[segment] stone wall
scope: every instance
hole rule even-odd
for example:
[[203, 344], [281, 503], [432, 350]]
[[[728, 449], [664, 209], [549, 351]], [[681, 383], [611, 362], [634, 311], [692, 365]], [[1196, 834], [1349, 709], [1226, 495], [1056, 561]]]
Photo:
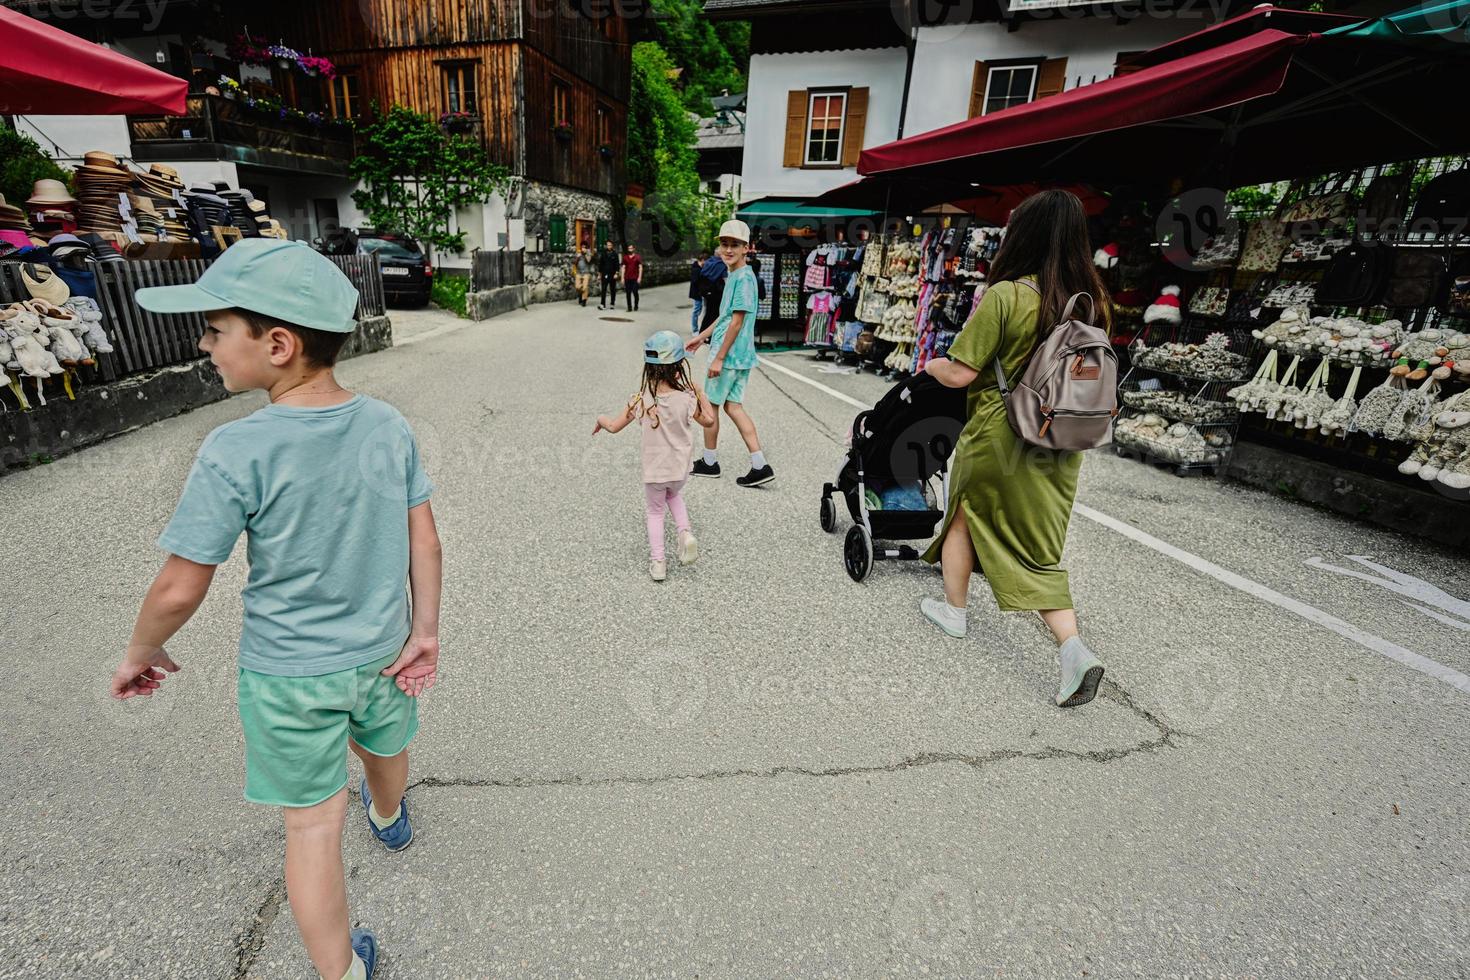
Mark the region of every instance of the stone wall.
[[[568, 299], [574, 295], [572, 279], [568, 271], [575, 245], [576, 220], [614, 222], [613, 202], [610, 198], [546, 183], [527, 181], [525, 187], [524, 219], [526, 240], [528, 248], [525, 258], [525, 280], [528, 302], [537, 303]], [[538, 234], [550, 245], [550, 218], [553, 214], [567, 218], [568, 253], [532, 252]]]

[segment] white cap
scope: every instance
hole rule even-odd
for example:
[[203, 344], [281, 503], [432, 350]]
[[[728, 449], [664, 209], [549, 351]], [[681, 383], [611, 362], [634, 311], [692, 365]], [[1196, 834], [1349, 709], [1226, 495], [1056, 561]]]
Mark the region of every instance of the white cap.
[[746, 223], [737, 219], [732, 219], [724, 222], [719, 229], [718, 238], [732, 238], [748, 244], [750, 240], [750, 229]]

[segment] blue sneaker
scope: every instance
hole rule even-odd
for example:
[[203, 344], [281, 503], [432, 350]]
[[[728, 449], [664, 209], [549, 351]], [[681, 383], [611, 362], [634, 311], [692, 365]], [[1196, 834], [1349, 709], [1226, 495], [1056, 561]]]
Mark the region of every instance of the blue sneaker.
[[366, 977], [370, 980], [374, 973], [378, 950], [376, 938], [370, 929], [358, 928], [350, 931], [350, 944], [355, 954], [364, 962], [366, 969]]
[[379, 830], [372, 820], [370, 811], [372, 800], [367, 781], [364, 777], [360, 785], [360, 792], [370, 831], [389, 851], [396, 852], [405, 849], [412, 843], [413, 834], [406, 802], [406, 798], [402, 801], [399, 817], [394, 823], [384, 830]]

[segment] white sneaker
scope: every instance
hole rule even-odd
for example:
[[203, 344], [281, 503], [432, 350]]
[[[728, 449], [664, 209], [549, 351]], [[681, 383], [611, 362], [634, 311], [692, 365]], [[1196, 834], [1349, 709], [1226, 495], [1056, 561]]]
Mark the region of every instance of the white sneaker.
[[1064, 642], [1059, 650], [1060, 664], [1060, 688], [1054, 700], [1059, 707], [1073, 707], [1087, 703], [1094, 698], [1105, 670], [1101, 663], [1076, 635]]
[[661, 582], [666, 579], [667, 564], [665, 560], [655, 560], [650, 562], [649, 573], [652, 580]]
[[922, 614], [943, 632], [954, 638], [964, 638], [967, 630], [967, 615], [965, 610], [956, 610], [945, 601], [925, 597], [920, 603]]
[[680, 564], [687, 565], [694, 563], [698, 556], [698, 545], [695, 536], [689, 531], [682, 531], [678, 533], [676, 553]]

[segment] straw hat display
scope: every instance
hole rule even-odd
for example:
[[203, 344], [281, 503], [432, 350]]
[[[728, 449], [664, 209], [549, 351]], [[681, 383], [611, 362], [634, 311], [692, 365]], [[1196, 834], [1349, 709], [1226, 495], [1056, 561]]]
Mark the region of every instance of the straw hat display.
[[14, 230], [24, 232], [28, 237], [32, 229], [29, 221], [24, 210], [8, 203], [2, 195], [0, 195], [0, 230]]
[[76, 200], [67, 189], [64, 183], [59, 180], [46, 178], [36, 181], [33, 186], [32, 196], [27, 200], [27, 204], [36, 207], [44, 207], [50, 205], [68, 205], [75, 204]]
[[122, 227], [118, 207], [118, 194], [126, 191], [132, 180], [131, 174], [110, 154], [103, 151], [91, 151], [84, 155], [84, 163], [76, 170], [75, 179], [79, 194], [78, 227], [84, 230], [102, 233], [115, 233]]

